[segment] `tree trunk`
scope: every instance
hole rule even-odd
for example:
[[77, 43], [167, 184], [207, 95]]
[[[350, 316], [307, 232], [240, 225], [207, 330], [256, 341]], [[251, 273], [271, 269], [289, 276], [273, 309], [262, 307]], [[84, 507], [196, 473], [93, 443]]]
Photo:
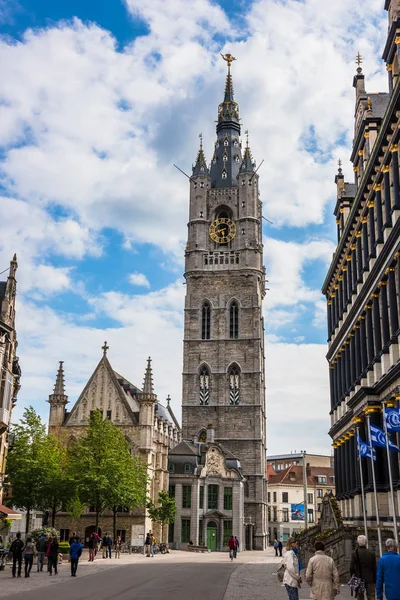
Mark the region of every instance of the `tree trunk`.
[[55, 520], [57, 511], [56, 506], [56, 504], [54, 504], [52, 508], [52, 517], [51, 522], [53, 529], [55, 526]]
[[116, 534], [117, 528], [116, 530], [117, 524], [117, 507], [113, 507], [113, 536], [114, 542], [116, 539]]
[[26, 511], [26, 520], [25, 533], [28, 534], [29, 532], [29, 527], [30, 517], [31, 509], [29, 506]]
[[96, 533], [99, 534], [99, 511], [96, 507], [96, 518], [95, 523]]

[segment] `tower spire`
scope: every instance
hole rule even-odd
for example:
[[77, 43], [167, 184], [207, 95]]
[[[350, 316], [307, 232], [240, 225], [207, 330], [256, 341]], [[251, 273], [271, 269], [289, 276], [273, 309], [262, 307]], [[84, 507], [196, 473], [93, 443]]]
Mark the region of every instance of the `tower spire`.
[[220, 56], [227, 62], [228, 70], [226, 80], [224, 97], [224, 101], [219, 105], [218, 118], [217, 132], [224, 128], [233, 128], [237, 130], [240, 135], [239, 109], [238, 105], [234, 100], [234, 94], [232, 78], [230, 69], [232, 62], [237, 59], [229, 53]]
[[254, 172], [254, 163], [253, 159], [249, 145], [249, 135], [248, 130], [245, 131], [246, 139], [246, 145], [240, 170], [241, 174], [243, 172]]
[[147, 365], [145, 373], [143, 385], [142, 394], [148, 396], [154, 396], [153, 376], [152, 372], [151, 361], [151, 357], [149, 357], [147, 361]]
[[209, 170], [207, 166], [205, 155], [203, 150], [202, 137], [202, 133], [199, 134], [200, 141], [200, 145], [197, 156], [195, 164], [192, 169], [192, 173], [194, 176], [201, 175], [209, 175]]
[[64, 375], [63, 362], [65, 361], [59, 361], [59, 367], [56, 378], [53, 395], [61, 396], [65, 395], [65, 388]]

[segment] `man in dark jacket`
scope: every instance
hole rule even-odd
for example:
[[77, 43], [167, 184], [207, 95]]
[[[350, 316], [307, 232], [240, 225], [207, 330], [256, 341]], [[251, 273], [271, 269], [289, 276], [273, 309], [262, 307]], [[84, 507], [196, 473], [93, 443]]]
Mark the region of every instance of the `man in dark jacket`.
[[103, 559], [106, 558], [106, 555], [108, 543], [107, 542], [108, 538], [108, 534], [107, 533], [103, 536], [102, 541], [102, 554]]
[[281, 540], [279, 540], [278, 543], [279, 556], [282, 557], [282, 555], [283, 545]]
[[11, 554], [12, 553], [13, 557], [12, 576], [16, 578], [16, 568], [18, 562], [18, 577], [21, 577], [22, 559], [24, 547], [24, 543], [21, 539], [21, 533], [17, 531], [16, 538], [12, 543], [10, 549]]
[[78, 566], [79, 559], [82, 553], [82, 544], [77, 540], [79, 539], [75, 537], [70, 547], [70, 551], [71, 569], [71, 576], [76, 577], [76, 574]]
[[378, 600], [383, 600], [383, 591], [387, 600], [400, 600], [400, 557], [397, 552], [397, 547], [394, 539], [388, 539], [386, 542], [386, 547], [387, 551], [380, 559], [378, 563], [376, 590], [376, 595]]
[[[365, 535], [358, 535], [357, 542], [358, 546], [355, 552], [352, 554], [350, 566], [350, 574], [355, 576], [363, 580], [365, 585], [365, 593], [367, 597], [367, 600], [375, 600], [376, 568], [376, 558], [375, 553], [366, 548], [367, 539]], [[357, 593], [357, 600], [364, 600], [364, 593]]]

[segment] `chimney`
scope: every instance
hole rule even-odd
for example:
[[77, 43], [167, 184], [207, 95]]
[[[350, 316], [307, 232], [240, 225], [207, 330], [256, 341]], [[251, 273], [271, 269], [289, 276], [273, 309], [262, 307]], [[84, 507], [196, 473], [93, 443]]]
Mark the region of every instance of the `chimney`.
[[207, 429], [207, 442], [209, 442], [213, 443], [215, 440], [215, 431], [212, 424], [208, 424]]

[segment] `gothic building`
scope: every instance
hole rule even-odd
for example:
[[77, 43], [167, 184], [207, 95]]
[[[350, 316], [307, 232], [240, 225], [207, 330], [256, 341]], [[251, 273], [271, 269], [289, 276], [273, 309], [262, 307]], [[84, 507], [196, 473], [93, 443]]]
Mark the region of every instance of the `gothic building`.
[[262, 223], [262, 204], [259, 197], [259, 180], [248, 142], [242, 149], [239, 107], [235, 101], [230, 67], [234, 58], [227, 54], [228, 71], [223, 102], [218, 107], [217, 137], [210, 167], [207, 163], [201, 142], [190, 181], [188, 237], [185, 255], [186, 298], [185, 304], [182, 415], [182, 439], [206, 443], [206, 429], [210, 424], [215, 431], [215, 440], [239, 460], [244, 478], [244, 517], [246, 545], [261, 550], [267, 546], [267, 519], [265, 466], [266, 444], [264, 358], [264, 333], [262, 303], [265, 293], [265, 270], [263, 266]]
[[[157, 501], [159, 491], [168, 491], [168, 451], [180, 441], [180, 429], [167, 398], [167, 408], [158, 402], [153, 386], [151, 359], [148, 359], [142, 390], [113, 370], [107, 356], [108, 347], [105, 342], [102, 357], [75, 404], [70, 411], [65, 410], [69, 399], [65, 392], [63, 362], [60, 362], [53, 394], [49, 396], [50, 411], [49, 422], [49, 433], [61, 439], [69, 446], [87, 431], [91, 411], [100, 410], [105, 418], [111, 419], [121, 429], [131, 448], [132, 455], [140, 456], [148, 467], [149, 488], [147, 493], [153, 502]], [[152, 524], [144, 509], [127, 513], [123, 510], [118, 516], [119, 535], [134, 546], [143, 546], [143, 531], [153, 530], [159, 539], [160, 533], [158, 524]], [[92, 507], [86, 507], [78, 526], [73, 522], [73, 528], [83, 539], [87, 539], [95, 527], [95, 516]], [[61, 537], [67, 539], [72, 527], [71, 518], [66, 513], [58, 513], [56, 519], [56, 527], [61, 530]], [[112, 531], [112, 513], [100, 516], [100, 527], [103, 533]]]
[[20, 388], [20, 380], [21, 372], [16, 354], [17, 342], [15, 323], [16, 277], [16, 273], [18, 265], [16, 256], [15, 254], [10, 264], [8, 277], [6, 281], [0, 281], [0, 505], [2, 500], [4, 483], [3, 478], [5, 471], [5, 465], [10, 441], [9, 430], [12, 409], [16, 401], [17, 394]]
[[[330, 387], [331, 407], [331, 425], [330, 434], [333, 439], [336, 489], [345, 521], [361, 525], [363, 516], [360, 489], [361, 480], [357, 456], [355, 429], [359, 427], [361, 438], [367, 440], [366, 415], [372, 423], [382, 428], [382, 412], [384, 405], [397, 407], [400, 395], [399, 328], [400, 289], [400, 186], [399, 177], [400, 107], [399, 71], [400, 67], [400, 9], [398, 0], [386, 0], [385, 7], [389, 16], [389, 29], [383, 55], [388, 75], [388, 92], [368, 93], [359, 55], [353, 83], [355, 90], [355, 116], [353, 150], [350, 157], [354, 167], [354, 181], [346, 183], [340, 163], [335, 180], [337, 191], [336, 216], [338, 244], [322, 289], [327, 299]], [[389, 520], [388, 483], [388, 472], [385, 449], [377, 448], [376, 475], [381, 517], [385, 520]], [[369, 524], [375, 524], [376, 518], [372, 494], [373, 485], [371, 463], [364, 459], [362, 463], [363, 477], [366, 488], [367, 513]], [[399, 502], [400, 478], [398, 454], [392, 453], [392, 469]]]

